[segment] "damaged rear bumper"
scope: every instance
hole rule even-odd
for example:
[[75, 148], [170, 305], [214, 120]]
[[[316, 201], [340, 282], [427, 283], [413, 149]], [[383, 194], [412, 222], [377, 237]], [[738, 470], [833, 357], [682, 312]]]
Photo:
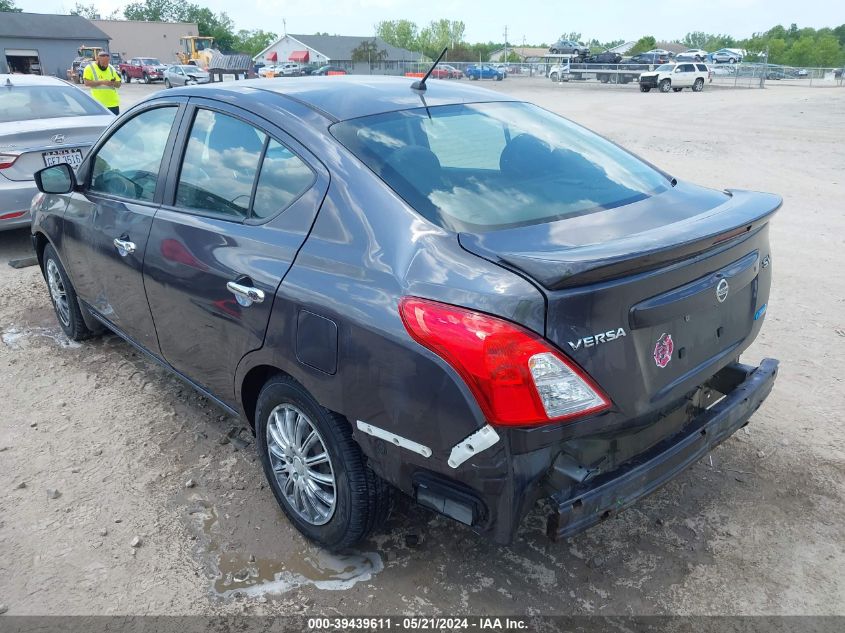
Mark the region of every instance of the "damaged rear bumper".
[[586, 481], [574, 488], [552, 494], [550, 500], [553, 510], [547, 520], [547, 535], [554, 540], [571, 536], [613, 515], [653, 492], [693, 464], [744, 425], [770, 393], [778, 370], [778, 360], [764, 359], [759, 367], [736, 364], [732, 367], [737, 382], [721, 400], [690, 421], [681, 434], [667, 439], [618, 469]]

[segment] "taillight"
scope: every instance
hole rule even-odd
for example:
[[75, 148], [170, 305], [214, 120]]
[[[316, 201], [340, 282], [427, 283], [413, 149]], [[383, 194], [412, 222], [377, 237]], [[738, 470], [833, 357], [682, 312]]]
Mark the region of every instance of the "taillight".
[[405, 297], [400, 302], [400, 314], [407, 331], [415, 340], [441, 357], [453, 367], [468, 385], [488, 421], [496, 425], [526, 426], [566, 420], [605, 410], [611, 403], [598, 386], [571, 361], [538, 335], [505, 320], [459, 307], [414, 297]]
[[21, 155], [19, 154], [0, 153], [0, 169], [5, 169], [11, 167], [19, 157]]

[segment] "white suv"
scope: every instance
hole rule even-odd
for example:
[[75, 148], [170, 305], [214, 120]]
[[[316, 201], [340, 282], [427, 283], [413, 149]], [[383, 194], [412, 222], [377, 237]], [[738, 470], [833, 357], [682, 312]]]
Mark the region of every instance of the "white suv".
[[705, 84], [710, 78], [710, 71], [704, 63], [685, 62], [676, 64], [664, 64], [658, 67], [654, 71], [641, 73], [639, 79], [641, 92], [648, 92], [653, 88], [659, 88], [661, 92], [668, 92], [672, 90], [679, 92], [685, 88], [691, 88], [695, 93], [703, 90]]

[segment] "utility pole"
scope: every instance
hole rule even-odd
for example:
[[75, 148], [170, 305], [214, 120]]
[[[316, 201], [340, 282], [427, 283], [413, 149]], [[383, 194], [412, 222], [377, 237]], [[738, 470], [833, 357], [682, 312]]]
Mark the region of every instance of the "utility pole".
[[507, 63], [508, 59], [508, 29], [507, 25], [505, 25], [504, 30], [504, 38], [505, 42], [504, 49], [504, 62]]

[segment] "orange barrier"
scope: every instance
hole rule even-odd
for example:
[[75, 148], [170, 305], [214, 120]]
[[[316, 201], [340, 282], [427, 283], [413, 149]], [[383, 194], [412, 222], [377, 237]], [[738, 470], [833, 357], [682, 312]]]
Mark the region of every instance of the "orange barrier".
[[407, 77], [417, 78], [421, 78], [425, 76], [425, 73], [421, 72], [417, 73], [418, 72], [406, 72], [404, 76]]
[[326, 74], [329, 76], [340, 76], [345, 75], [348, 73], [341, 71], [328, 71]]

